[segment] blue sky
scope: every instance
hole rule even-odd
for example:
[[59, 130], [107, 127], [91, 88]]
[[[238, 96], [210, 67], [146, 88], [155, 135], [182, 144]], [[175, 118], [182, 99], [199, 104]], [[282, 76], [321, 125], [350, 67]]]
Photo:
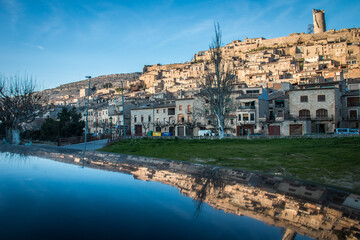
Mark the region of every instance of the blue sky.
[[0, 0], [0, 75], [7, 76], [16, 74], [33, 76], [37, 80], [40, 89], [51, 88], [66, 83], [82, 80], [87, 75], [96, 76], [109, 74], [141, 71], [145, 64], [186, 62], [192, 59], [194, 53], [207, 49], [212, 38], [214, 21], [221, 24], [224, 44], [239, 39], [258, 37], [272, 38], [285, 36], [295, 32], [306, 32], [307, 25], [312, 23], [312, 8], [325, 9], [328, 29], [360, 27], [360, 1], [339, 1], [331, 0], [307, 1], [289, 0], [285, 1], [215, 0], [171, 0], [145, 1], [135, 0], [101, 1], [89, 0], [85, 1], [75, 0]]

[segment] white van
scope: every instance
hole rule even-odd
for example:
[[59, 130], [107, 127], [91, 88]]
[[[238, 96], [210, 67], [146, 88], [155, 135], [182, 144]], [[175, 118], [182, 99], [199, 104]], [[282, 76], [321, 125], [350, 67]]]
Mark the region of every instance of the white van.
[[215, 136], [215, 132], [214, 134], [211, 130], [199, 130], [198, 132], [198, 136]]

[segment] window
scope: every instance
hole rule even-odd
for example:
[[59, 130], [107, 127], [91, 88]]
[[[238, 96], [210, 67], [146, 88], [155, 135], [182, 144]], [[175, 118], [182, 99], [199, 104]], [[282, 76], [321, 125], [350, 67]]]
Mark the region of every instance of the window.
[[137, 121], [137, 116], [135, 114], [134, 119], [135, 124]]
[[166, 109], [163, 109], [163, 113], [166, 113]]
[[182, 114], [178, 114], [178, 123], [183, 123], [184, 121], [184, 115]]
[[187, 112], [190, 113], [191, 111], [191, 105], [188, 105], [187, 108]]
[[328, 116], [328, 111], [325, 109], [318, 109], [316, 112], [316, 118], [321, 119], [327, 118]]
[[157, 108], [156, 113], [159, 113], [159, 109], [158, 110]]
[[241, 121], [242, 118], [240, 113], [238, 116], [239, 121]]
[[299, 118], [302, 119], [309, 119], [310, 117], [310, 111], [306, 109], [303, 109], [299, 111]]
[[168, 115], [175, 115], [175, 108], [169, 108], [168, 111]]
[[308, 96], [300, 96], [300, 102], [308, 102]]
[[249, 114], [243, 114], [243, 119], [244, 121], [248, 121], [249, 119]]
[[285, 105], [284, 100], [275, 100], [275, 107], [284, 107]]
[[148, 116], [148, 122], [151, 122], [151, 116]]
[[230, 119], [231, 124], [234, 124], [234, 119]]
[[253, 121], [255, 120], [255, 115], [256, 114], [252, 113], [250, 115], [250, 120]]
[[360, 97], [356, 96], [358, 97], [348, 97], [347, 100], [347, 107], [353, 107], [360, 106]]
[[144, 117], [142, 115], [141, 117], [141, 123], [145, 122], [144, 121]]
[[182, 105], [179, 105], [179, 110], [182, 110]]
[[350, 110], [349, 113], [349, 119], [352, 120], [357, 120], [358, 118], [357, 114], [357, 110]]
[[283, 117], [284, 115], [283, 114], [283, 110], [278, 110], [277, 115], [277, 117]]
[[325, 95], [318, 95], [318, 102], [325, 102]]

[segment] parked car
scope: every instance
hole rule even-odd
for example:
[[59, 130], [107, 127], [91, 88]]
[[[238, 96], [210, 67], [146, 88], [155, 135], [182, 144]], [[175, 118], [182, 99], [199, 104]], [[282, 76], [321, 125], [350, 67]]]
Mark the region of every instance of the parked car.
[[355, 128], [336, 128], [335, 130], [335, 134], [344, 135], [359, 135], [359, 129]]

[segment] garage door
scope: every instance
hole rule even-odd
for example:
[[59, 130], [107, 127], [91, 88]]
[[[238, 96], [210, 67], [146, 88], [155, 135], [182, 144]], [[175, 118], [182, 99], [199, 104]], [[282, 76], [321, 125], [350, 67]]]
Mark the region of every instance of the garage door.
[[280, 135], [280, 126], [269, 126], [269, 135]]
[[291, 124], [290, 127], [290, 135], [302, 135], [302, 124]]
[[179, 126], [178, 129], [178, 136], [184, 136], [184, 132], [185, 134], [184, 130], [184, 126]]

